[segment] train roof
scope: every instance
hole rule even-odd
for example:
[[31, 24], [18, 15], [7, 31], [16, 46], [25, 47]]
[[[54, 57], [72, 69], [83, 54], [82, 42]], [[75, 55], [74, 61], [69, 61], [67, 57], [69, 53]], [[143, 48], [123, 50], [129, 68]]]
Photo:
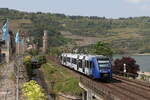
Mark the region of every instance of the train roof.
[[86, 60], [90, 59], [94, 57], [99, 58], [109, 58], [107, 56], [99, 55], [95, 55], [83, 54], [79, 54], [67, 53], [63, 53], [60, 55], [72, 58], [84, 59], [83, 58]]

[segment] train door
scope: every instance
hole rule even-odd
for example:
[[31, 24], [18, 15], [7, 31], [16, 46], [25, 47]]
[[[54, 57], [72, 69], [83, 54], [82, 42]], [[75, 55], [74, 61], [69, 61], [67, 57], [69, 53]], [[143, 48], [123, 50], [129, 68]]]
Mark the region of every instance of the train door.
[[92, 61], [88, 61], [89, 74], [91, 77], [92, 73]]
[[79, 54], [77, 57], [77, 69], [75, 70], [79, 70]]
[[74, 68], [73, 65], [73, 61], [72, 63], [73, 58], [70, 57], [70, 67], [73, 68]]
[[85, 72], [85, 60], [82, 60], [82, 70], [84, 74]]
[[82, 62], [82, 70], [84, 74], [85, 72], [85, 57], [84, 55]]
[[64, 63], [63, 60], [64, 62], [64, 57], [62, 56], [60, 56], [60, 63], [63, 64]]

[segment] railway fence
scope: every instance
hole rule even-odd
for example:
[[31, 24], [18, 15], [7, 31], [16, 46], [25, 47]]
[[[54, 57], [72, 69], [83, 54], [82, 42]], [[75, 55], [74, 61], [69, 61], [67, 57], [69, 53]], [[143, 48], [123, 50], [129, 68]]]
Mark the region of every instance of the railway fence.
[[87, 78], [81, 76], [80, 78], [80, 82], [84, 85], [88, 87], [88, 88], [92, 90], [97, 94], [103, 97], [107, 100], [116, 100], [116, 96], [107, 88], [102, 86], [103, 85], [99, 86], [95, 83], [93, 82], [94, 81]]
[[[150, 84], [146, 81], [137, 80], [137, 78], [136, 80], [137, 75], [130, 73], [126, 73], [118, 71], [113, 71], [113, 77], [116, 78], [117, 78], [131, 82], [141, 85], [145, 86], [146, 87], [150, 88]], [[128, 78], [130, 77], [133, 77], [133, 79]]]

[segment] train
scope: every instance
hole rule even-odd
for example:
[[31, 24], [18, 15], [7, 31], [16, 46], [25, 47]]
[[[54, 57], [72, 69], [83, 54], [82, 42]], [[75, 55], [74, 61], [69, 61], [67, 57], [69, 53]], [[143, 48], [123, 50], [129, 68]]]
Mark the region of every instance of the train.
[[112, 62], [110, 58], [106, 56], [100, 55], [96, 55], [80, 54], [66, 53], [62, 53], [60, 56], [60, 63], [64, 66], [68, 67], [76, 71], [81, 73], [94, 79], [104, 79], [102, 80], [106, 79], [108, 80], [112, 79]]

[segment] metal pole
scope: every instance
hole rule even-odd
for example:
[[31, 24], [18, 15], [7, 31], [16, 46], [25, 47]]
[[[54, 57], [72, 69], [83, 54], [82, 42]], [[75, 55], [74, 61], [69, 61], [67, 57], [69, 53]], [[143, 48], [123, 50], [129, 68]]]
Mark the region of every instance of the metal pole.
[[18, 82], [19, 84], [18, 75], [17, 78], [17, 88], [16, 92], [17, 92], [16, 96], [16, 100], [19, 100], [19, 93]]
[[7, 96], [8, 90], [7, 88], [5, 96], [5, 100], [7, 100]]
[[[17, 71], [16, 76], [17, 80], [16, 93], [16, 100], [19, 100], [19, 67], [16, 63], [17, 67], [16, 65], [17, 69]], [[18, 57], [17, 56], [17, 58], [18, 58]], [[16, 58], [16, 60], [17, 60], [17, 59]]]

